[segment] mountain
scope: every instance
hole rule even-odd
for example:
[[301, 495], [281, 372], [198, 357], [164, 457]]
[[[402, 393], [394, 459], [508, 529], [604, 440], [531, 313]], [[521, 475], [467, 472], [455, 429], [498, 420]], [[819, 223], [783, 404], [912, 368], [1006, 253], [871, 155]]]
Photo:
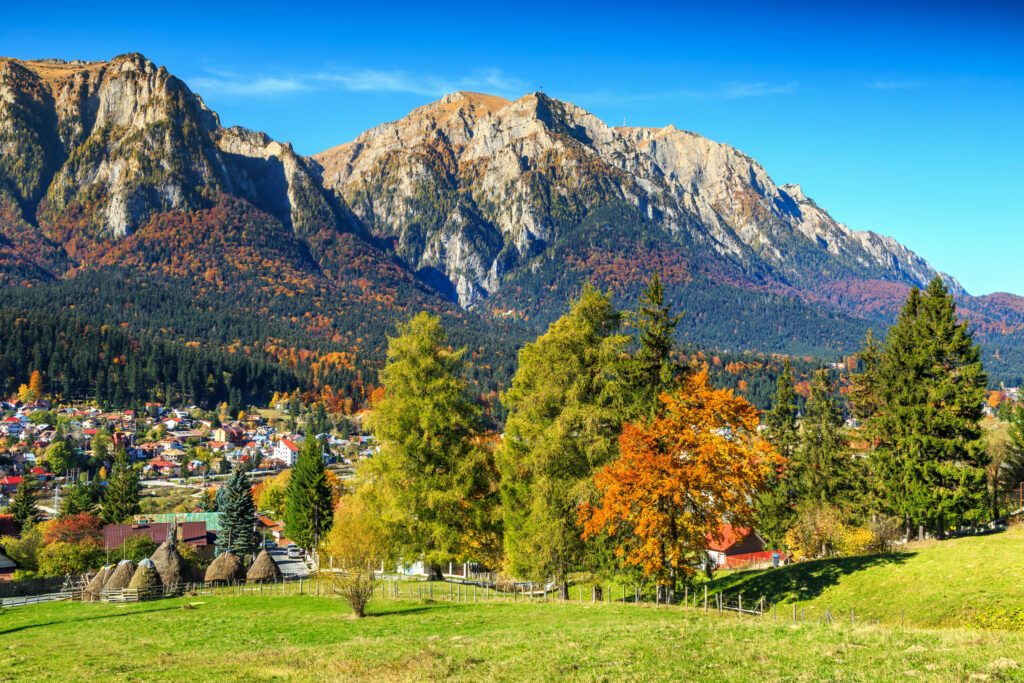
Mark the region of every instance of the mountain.
[[[456, 343], [469, 345], [473, 382], [491, 399], [515, 366], [515, 349], [563, 311], [586, 280], [612, 291], [622, 305], [630, 304], [652, 271], [661, 273], [673, 304], [686, 311], [680, 339], [720, 349], [831, 355], [853, 351], [867, 328], [889, 325], [907, 291], [937, 275], [929, 264], [891, 238], [842, 226], [794, 185], [778, 185], [755, 160], [726, 145], [678, 129], [612, 128], [580, 108], [536, 92], [514, 101], [477, 93], [455, 93], [311, 158], [297, 154], [290, 145], [243, 128], [227, 128], [185, 83], [136, 53], [101, 62], [0, 60], [0, 308], [14, 320], [30, 311], [35, 330], [84, 330], [95, 345], [94, 325], [124, 330], [115, 345], [130, 350], [157, 339], [182, 368], [175, 379], [159, 374], [146, 359], [106, 360], [98, 367], [67, 357], [73, 343], [41, 346], [16, 338], [21, 355], [0, 356], [0, 393], [16, 386], [25, 367], [50, 366], [68, 391], [108, 397], [145, 390], [204, 400], [293, 388], [362, 400], [371, 388], [393, 325], [420, 309], [443, 315]], [[951, 277], [943, 276], [979, 329], [995, 376], [1012, 381], [1024, 373], [1024, 299], [1010, 295], [972, 297]], [[267, 387], [238, 377], [270, 377], [267, 365], [284, 368], [293, 387]], [[229, 355], [257, 365], [228, 364]], [[80, 327], [62, 324], [71, 315]]]

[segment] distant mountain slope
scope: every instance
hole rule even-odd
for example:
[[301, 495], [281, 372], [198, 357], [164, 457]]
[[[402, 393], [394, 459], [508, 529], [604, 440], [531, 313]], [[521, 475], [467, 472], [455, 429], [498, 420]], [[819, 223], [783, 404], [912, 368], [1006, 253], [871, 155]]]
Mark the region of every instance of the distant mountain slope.
[[[456, 343], [469, 344], [479, 391], [493, 394], [515, 366], [515, 348], [562, 312], [584, 281], [593, 281], [629, 305], [652, 271], [662, 273], [670, 299], [687, 313], [680, 330], [681, 339], [722, 349], [831, 355], [852, 351], [868, 327], [883, 328], [892, 320], [909, 287], [922, 285], [937, 273], [926, 262], [890, 238], [841, 226], [794, 185], [777, 185], [757, 162], [729, 146], [677, 129], [613, 128], [572, 104], [537, 93], [512, 101], [489, 95], [457, 92], [310, 159], [259, 132], [221, 126], [218, 118], [186, 84], [138, 54], [127, 54], [106, 62], [0, 61], [0, 307], [59, 315], [67, 309], [85, 321], [121, 325], [183, 345], [200, 345], [284, 364], [314, 392], [327, 385], [358, 395], [373, 381], [395, 322], [425, 308], [447, 318]], [[993, 375], [1013, 382], [1024, 372], [1024, 300], [1008, 295], [973, 298], [946, 277], [983, 337]]]

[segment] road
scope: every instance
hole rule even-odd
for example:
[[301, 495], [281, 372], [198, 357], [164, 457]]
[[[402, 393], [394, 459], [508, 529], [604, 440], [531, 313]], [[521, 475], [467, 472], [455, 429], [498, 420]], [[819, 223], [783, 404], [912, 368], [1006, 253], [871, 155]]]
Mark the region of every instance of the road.
[[300, 577], [305, 578], [309, 576], [309, 569], [304, 560], [296, 559], [288, 559], [286, 550], [283, 548], [273, 548], [268, 551], [277, 564], [283, 575], [287, 577]]

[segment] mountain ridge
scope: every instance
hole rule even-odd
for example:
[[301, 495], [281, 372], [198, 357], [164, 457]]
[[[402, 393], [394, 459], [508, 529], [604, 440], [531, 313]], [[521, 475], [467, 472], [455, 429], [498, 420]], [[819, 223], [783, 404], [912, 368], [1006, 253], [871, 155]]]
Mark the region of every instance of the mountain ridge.
[[[479, 361], [480, 377], [515, 362], [509, 349], [558, 315], [583, 282], [594, 282], [628, 305], [652, 271], [662, 274], [672, 304], [686, 311], [680, 339], [727, 349], [831, 355], [851, 352], [866, 329], [889, 324], [910, 287], [926, 284], [938, 271], [894, 239], [838, 223], [794, 184], [777, 184], [754, 159], [734, 148], [678, 128], [611, 127], [584, 109], [537, 92], [512, 100], [480, 93], [455, 92], [313, 156], [298, 155], [290, 144], [242, 127], [224, 127], [198, 94], [164, 68], [133, 52], [104, 62], [0, 59], [0, 283], [0, 305], [50, 305], [42, 289], [101, 322], [172, 330], [182, 343], [196, 341], [282, 357], [282, 344], [291, 344], [313, 361], [343, 348], [359, 358], [342, 380], [361, 387], [380, 364], [387, 333], [396, 321], [418, 309], [432, 310], [463, 327]], [[1024, 374], [1024, 299], [1010, 294], [972, 297], [951, 277], [943, 276], [992, 349], [991, 362]], [[169, 300], [213, 311], [199, 324], [174, 308], [175, 325], [144, 317], [152, 302], [133, 299], [133, 292], [103, 292], [104, 307], [85, 299], [107, 272], [113, 281], [140, 284], [150, 277], [178, 290]], [[230, 309], [230, 325], [214, 330], [217, 308]], [[247, 317], [266, 322], [265, 331], [246, 323]], [[320, 374], [310, 382], [343, 381]]]

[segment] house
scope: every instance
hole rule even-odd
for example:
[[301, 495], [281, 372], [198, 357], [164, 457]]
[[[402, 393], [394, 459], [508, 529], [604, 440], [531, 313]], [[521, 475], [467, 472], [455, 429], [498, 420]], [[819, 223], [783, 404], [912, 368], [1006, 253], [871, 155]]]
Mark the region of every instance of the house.
[[[158, 545], [165, 541], [172, 527], [172, 523], [149, 523], [141, 519], [137, 522], [130, 524], [110, 524], [103, 527], [104, 548], [109, 552], [119, 549], [129, 537], [142, 535], [148, 536]], [[214, 540], [207, 530], [205, 521], [183, 522], [178, 525], [179, 540], [183, 541], [187, 544], [193, 546], [201, 557], [213, 559]]]
[[20, 535], [19, 526], [17, 522], [12, 514], [0, 514], [0, 537], [8, 536], [17, 537]]
[[23, 477], [19, 476], [14, 476], [8, 475], [1, 479], [0, 480], [0, 493], [10, 494], [13, 493], [22, 482]]
[[282, 461], [288, 467], [293, 466], [298, 456], [301, 447], [289, 438], [282, 438], [278, 443], [273, 452], [273, 458]]
[[771, 564], [773, 560], [773, 555], [778, 554], [780, 560], [784, 560], [785, 556], [780, 552], [769, 549], [763, 538], [755, 530], [724, 524], [719, 527], [719, 539], [708, 538], [708, 554], [715, 567], [734, 567], [755, 564]]
[[16, 563], [8, 556], [7, 556], [4, 548], [0, 545], [0, 583], [5, 582], [12, 581], [14, 573], [18, 568]]

